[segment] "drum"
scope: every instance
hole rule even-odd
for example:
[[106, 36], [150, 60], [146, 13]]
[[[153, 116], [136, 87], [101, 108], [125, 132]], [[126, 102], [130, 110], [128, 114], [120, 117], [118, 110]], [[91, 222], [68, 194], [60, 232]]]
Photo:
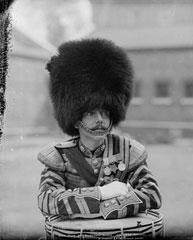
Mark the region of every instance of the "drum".
[[164, 237], [164, 229], [163, 216], [157, 212], [152, 211], [148, 211], [148, 213], [141, 213], [135, 216], [127, 218], [119, 219], [108, 220], [100, 219], [87, 219], [71, 220], [63, 221], [52, 223], [46, 222], [45, 229], [46, 227], [46, 233], [47, 239], [51, 240], [70, 239], [110, 239], [129, 239], [133, 240], [151, 238], [155, 238], [159, 237], [160, 238]]

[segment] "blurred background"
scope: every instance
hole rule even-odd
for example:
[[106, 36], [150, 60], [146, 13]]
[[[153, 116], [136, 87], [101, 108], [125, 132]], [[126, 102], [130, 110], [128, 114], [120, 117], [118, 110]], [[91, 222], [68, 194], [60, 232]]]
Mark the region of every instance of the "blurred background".
[[160, 211], [165, 217], [165, 236], [188, 237], [193, 236], [193, 194], [191, 190], [193, 183], [192, 175], [193, 163], [193, 25], [193, 0], [68, 0], [16, 0], [10, 10], [12, 25], [12, 30], [9, 57], [9, 69], [6, 86], [6, 108], [4, 117], [3, 134], [0, 146], [0, 160], [1, 214], [0, 221], [1, 239], [8, 239], [16, 236], [21, 239], [37, 238], [44, 235], [44, 219], [37, 207], [37, 195], [40, 176], [43, 166], [37, 160], [37, 155], [43, 146], [51, 141], [62, 141], [69, 137], [62, 133], [55, 121], [48, 91], [48, 73], [45, 69], [45, 65], [52, 55], [57, 52], [57, 47], [63, 42], [74, 39], [99, 37], [106, 38], [125, 48], [133, 64], [135, 72], [135, 92], [125, 121], [121, 123], [119, 127], [113, 131], [136, 139], [144, 144], [149, 154], [148, 163], [154, 175], [157, 179], [163, 196], [163, 205]]

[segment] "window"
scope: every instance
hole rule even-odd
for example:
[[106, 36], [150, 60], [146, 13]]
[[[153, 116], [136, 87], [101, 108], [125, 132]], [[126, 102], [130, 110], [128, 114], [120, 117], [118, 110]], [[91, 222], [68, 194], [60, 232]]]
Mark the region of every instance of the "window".
[[184, 85], [184, 97], [187, 98], [193, 98], [193, 79], [191, 80], [187, 80]]
[[168, 79], [157, 79], [159, 80], [155, 80], [155, 84], [154, 95], [153, 104], [167, 105], [171, 104], [170, 87], [170, 80]]
[[132, 101], [132, 103], [136, 105], [138, 104], [142, 104], [143, 102], [143, 100], [141, 94], [141, 81], [137, 80], [138, 81], [135, 81], [134, 89], [134, 93]]
[[193, 103], [193, 78], [188, 78], [190, 79], [186, 79], [183, 84], [183, 96], [180, 101], [182, 103], [180, 104], [188, 105], [192, 105]]
[[169, 97], [169, 82], [163, 81], [159, 81], [161, 82], [157, 82], [155, 86], [155, 97], [158, 98], [165, 98]]
[[139, 81], [137, 81], [135, 82], [134, 91], [134, 96], [135, 98], [139, 98], [141, 95], [141, 85]]

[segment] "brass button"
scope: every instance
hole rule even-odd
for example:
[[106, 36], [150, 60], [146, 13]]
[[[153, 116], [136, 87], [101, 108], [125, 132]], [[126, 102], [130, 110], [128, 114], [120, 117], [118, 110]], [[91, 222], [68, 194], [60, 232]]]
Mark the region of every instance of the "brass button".
[[94, 169], [94, 173], [96, 174], [100, 171], [98, 169]]
[[81, 151], [84, 152], [85, 150], [83, 146], [80, 146]]
[[93, 165], [97, 166], [98, 164], [98, 160], [96, 158], [93, 162]]
[[116, 204], [116, 200], [114, 199], [112, 199], [111, 202], [112, 205]]
[[121, 196], [117, 198], [121, 201], [122, 201], [126, 198], [123, 196]]
[[109, 207], [110, 203], [109, 205], [109, 202], [106, 202], [104, 205], [106, 208]]

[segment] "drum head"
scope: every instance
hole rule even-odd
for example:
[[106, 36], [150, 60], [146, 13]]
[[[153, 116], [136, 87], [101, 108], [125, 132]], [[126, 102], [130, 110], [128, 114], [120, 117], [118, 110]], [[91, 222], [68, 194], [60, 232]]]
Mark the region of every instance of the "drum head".
[[163, 218], [158, 212], [149, 211], [148, 214], [144, 213], [141, 213], [136, 216], [120, 219], [109, 220], [105, 220], [100, 218], [96, 219], [76, 219], [52, 223], [46, 222], [46, 226], [47, 236], [51, 236], [54, 240], [57, 235], [58, 239], [65, 239], [69, 238], [80, 239], [84, 238], [91, 239], [132, 239], [129, 237], [152, 237], [159, 236], [164, 237], [163, 226]]
[[96, 230], [105, 229], [117, 229], [133, 227], [141, 225], [142, 226], [150, 224], [158, 219], [157, 216], [152, 215], [143, 213], [141, 213], [136, 216], [120, 219], [106, 220], [98, 218], [99, 219], [83, 219], [75, 220], [77, 219], [59, 222], [54, 223], [54, 226], [59, 228], [66, 229], [92, 229]]

